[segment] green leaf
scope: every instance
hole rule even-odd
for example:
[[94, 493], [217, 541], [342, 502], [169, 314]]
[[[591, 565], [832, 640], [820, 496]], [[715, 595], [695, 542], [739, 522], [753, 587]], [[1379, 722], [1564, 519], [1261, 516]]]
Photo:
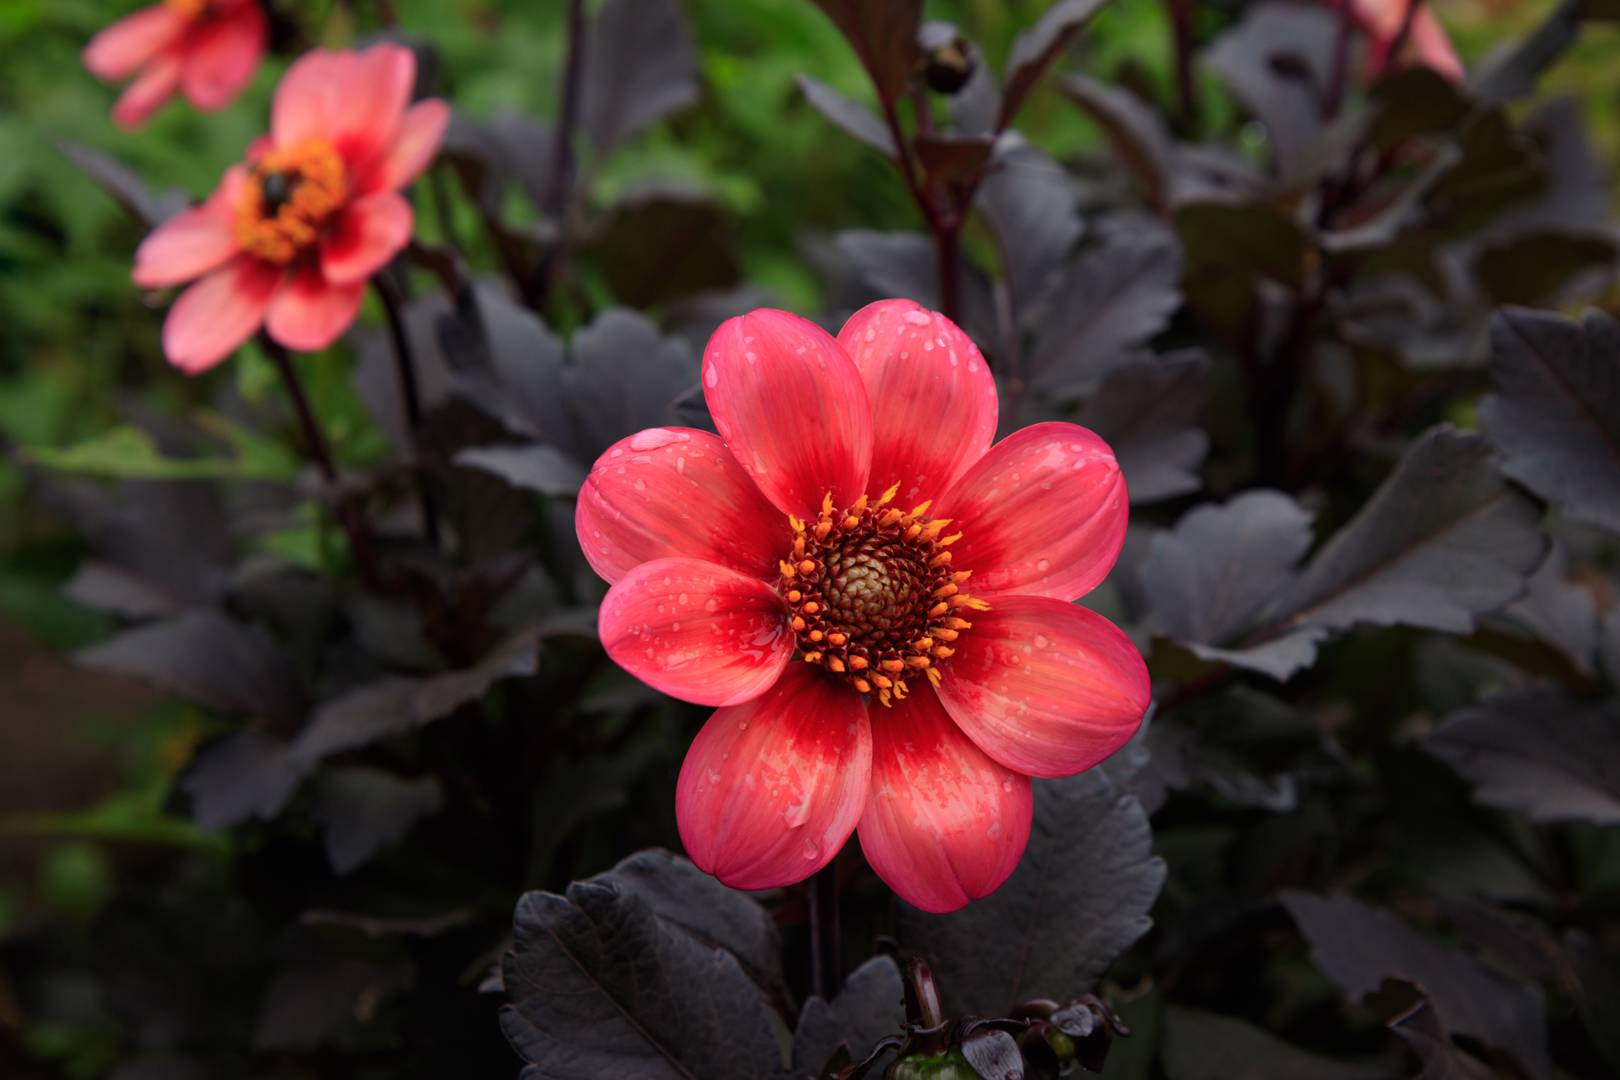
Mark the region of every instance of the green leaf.
[[171, 458], [163, 455], [146, 432], [129, 425], [118, 425], [84, 442], [63, 448], [32, 447], [22, 451], [28, 458], [51, 469], [108, 478], [170, 480], [193, 479], [243, 479], [291, 481], [297, 473], [297, 461], [288, 450], [217, 415], [207, 413], [202, 424], [226, 440], [236, 452], [232, 457]]

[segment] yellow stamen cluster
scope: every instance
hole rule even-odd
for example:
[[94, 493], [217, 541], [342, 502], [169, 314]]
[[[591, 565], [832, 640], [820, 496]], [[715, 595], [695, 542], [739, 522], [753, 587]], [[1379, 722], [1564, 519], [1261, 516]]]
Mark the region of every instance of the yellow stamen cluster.
[[342, 159], [328, 141], [313, 136], [289, 148], [268, 152], [254, 167], [250, 179], [236, 207], [236, 237], [240, 248], [251, 255], [278, 264], [287, 264], [316, 242], [329, 218], [342, 207], [348, 195], [346, 171]]
[[806, 662], [819, 665], [864, 695], [875, 695], [885, 707], [908, 694], [907, 679], [923, 674], [937, 687], [941, 677], [937, 664], [954, 654], [954, 641], [972, 624], [960, 616], [963, 611], [986, 610], [988, 605], [962, 591], [972, 572], [953, 568], [950, 548], [962, 534], [944, 535], [950, 520], [926, 518], [929, 502], [905, 512], [890, 505], [899, 487], [898, 483], [874, 501], [863, 495], [845, 510], [835, 510], [830, 492], [824, 498], [819, 516], [810, 522], [789, 516], [794, 535], [792, 550], [779, 562], [778, 588], [792, 611], [791, 624], [798, 637], [798, 657]]

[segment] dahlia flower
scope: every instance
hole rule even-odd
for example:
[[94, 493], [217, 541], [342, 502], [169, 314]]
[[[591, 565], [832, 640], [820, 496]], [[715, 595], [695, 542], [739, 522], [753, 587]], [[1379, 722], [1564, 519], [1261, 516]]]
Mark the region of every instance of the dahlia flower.
[[359, 53], [318, 51], [304, 55], [290, 67], [275, 93], [271, 132], [250, 146], [246, 163], [231, 167], [209, 200], [168, 220], [147, 237], [138, 250], [132, 279], [148, 289], [196, 280], [174, 303], [163, 328], [164, 352], [171, 363], [189, 373], [204, 371], [224, 359], [263, 325], [270, 337], [291, 350], [313, 351], [329, 345], [355, 320], [368, 279], [409, 243], [414, 221], [412, 206], [400, 193], [435, 157], [448, 122], [449, 108], [436, 98], [408, 105], [415, 77], [415, 56], [405, 47], [381, 43]]
[[83, 51], [83, 62], [93, 75], [110, 83], [135, 76], [114, 107], [113, 116], [120, 125], [132, 128], [140, 125], [178, 90], [200, 111], [215, 111], [229, 104], [250, 81], [266, 50], [267, 20], [258, 0], [165, 0], [121, 19], [97, 34]]
[[1117, 557], [1128, 521], [1126, 485], [1112, 451], [1097, 435], [1073, 424], [1043, 422], [992, 445], [999, 407], [993, 379], [974, 344], [952, 322], [909, 301], [889, 299], [855, 313], [835, 339], [807, 320], [760, 309], [722, 324], [706, 346], [701, 381], [719, 435], [679, 427], [643, 430], [610, 447], [595, 464], [578, 497], [576, 531], [592, 568], [612, 584], [599, 613], [600, 636], [610, 657], [644, 682], [679, 699], [718, 707], [692, 743], [678, 780], [677, 817], [683, 843], [696, 864], [733, 887], [755, 889], [797, 882], [829, 863], [856, 828], [868, 862], [900, 896], [925, 911], [950, 911], [999, 887], [1027, 844], [1032, 812], [1031, 778], [1070, 775], [1103, 761], [1135, 733], [1151, 695], [1146, 666], [1129, 639], [1106, 619], [1071, 602], [1102, 581]]

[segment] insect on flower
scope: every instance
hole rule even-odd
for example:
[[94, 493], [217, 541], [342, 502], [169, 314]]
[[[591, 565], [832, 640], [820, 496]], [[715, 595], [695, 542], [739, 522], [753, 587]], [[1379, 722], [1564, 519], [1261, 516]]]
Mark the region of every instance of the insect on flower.
[[434, 98], [409, 105], [415, 74], [415, 56], [405, 47], [381, 43], [361, 52], [311, 52], [293, 63], [275, 93], [271, 132], [249, 148], [246, 163], [231, 167], [209, 200], [162, 223], [139, 247], [132, 277], [137, 285], [151, 289], [195, 281], [173, 304], [164, 326], [163, 345], [168, 361], [191, 374], [219, 363], [263, 325], [273, 339], [290, 349], [313, 352], [330, 344], [355, 320], [368, 279], [408, 244], [414, 224], [412, 206], [400, 193], [435, 158], [449, 119], [448, 105]]
[[178, 90], [197, 110], [212, 111], [226, 107], [250, 82], [266, 50], [267, 20], [259, 0], [166, 0], [127, 16], [96, 34], [83, 52], [83, 62], [93, 75], [108, 82], [134, 78], [113, 109], [114, 120], [125, 128], [139, 127]]
[[576, 529], [592, 568], [613, 584], [600, 611], [600, 637], [612, 659], [651, 686], [689, 702], [717, 706], [684, 759], [676, 796], [681, 839], [696, 864], [736, 888], [765, 888], [800, 881], [828, 863], [856, 828], [867, 860], [899, 895], [926, 911], [950, 911], [999, 887], [1022, 856], [1032, 821], [1031, 776], [1067, 776], [1105, 760], [1135, 733], [1152, 693], [1144, 661], [1124, 634], [1101, 616], [1072, 604], [1107, 575], [1123, 542], [1128, 514], [1125, 482], [1111, 449], [1094, 433], [1070, 423], [1037, 423], [991, 446], [999, 417], [995, 384], [977, 348], [952, 322], [907, 300], [888, 300], [856, 312], [836, 339], [794, 314], [763, 309], [728, 321], [713, 334], [703, 360], [703, 388], [719, 434], [676, 428], [643, 430], [612, 446], [596, 463], [578, 498]]

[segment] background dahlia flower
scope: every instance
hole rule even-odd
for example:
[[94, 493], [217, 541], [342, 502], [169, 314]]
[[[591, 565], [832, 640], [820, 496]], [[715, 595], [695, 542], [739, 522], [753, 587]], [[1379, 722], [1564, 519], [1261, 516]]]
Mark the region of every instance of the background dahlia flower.
[[[1374, 76], [1381, 74], [1400, 58], [1391, 55], [1409, 6], [1415, 0], [1353, 0], [1352, 14], [1370, 40], [1369, 68]], [[1461, 83], [1466, 77], [1464, 66], [1447, 33], [1429, 6], [1417, 0], [1420, 5], [1413, 16], [1406, 48], [1418, 62], [1431, 68], [1452, 82]]]
[[363, 51], [312, 52], [295, 61], [275, 91], [271, 132], [249, 148], [246, 163], [231, 167], [209, 200], [168, 220], [150, 234], [137, 251], [133, 279], [141, 287], [156, 288], [197, 280], [175, 302], [164, 325], [163, 344], [168, 361], [191, 374], [205, 370], [225, 358], [263, 325], [270, 337], [291, 350], [312, 351], [329, 346], [355, 319], [368, 279], [409, 243], [414, 221], [411, 205], [400, 193], [436, 156], [450, 116], [447, 105], [436, 98], [409, 105], [415, 78], [415, 56], [403, 46], [380, 44]]
[[1127, 523], [1126, 483], [1110, 448], [1091, 431], [1065, 422], [1027, 426], [992, 447], [999, 409], [994, 382], [978, 350], [954, 323], [909, 301], [890, 299], [856, 312], [835, 339], [804, 318], [766, 309], [729, 320], [712, 335], [703, 360], [703, 389], [720, 435], [678, 428], [644, 430], [615, 444], [597, 461], [578, 498], [576, 530], [591, 565], [612, 584], [600, 612], [600, 639], [615, 662], [657, 689], [690, 702], [718, 706], [687, 753], [676, 790], [679, 831], [693, 861], [731, 886], [753, 890], [800, 881], [828, 863], [856, 828], [869, 863], [902, 898], [927, 911], [946, 912], [993, 891], [1012, 872], [1032, 825], [1031, 776], [1058, 777], [1087, 769], [1114, 753], [1137, 729], [1151, 694], [1145, 663], [1125, 635], [1103, 617], [1071, 603], [1104, 579], [1119, 553]]
[[134, 77], [114, 107], [113, 118], [124, 127], [138, 127], [178, 90], [200, 111], [214, 111], [230, 103], [252, 79], [266, 49], [267, 20], [258, 0], [166, 0], [123, 18], [95, 35], [83, 52], [83, 62], [95, 76], [111, 83]]

